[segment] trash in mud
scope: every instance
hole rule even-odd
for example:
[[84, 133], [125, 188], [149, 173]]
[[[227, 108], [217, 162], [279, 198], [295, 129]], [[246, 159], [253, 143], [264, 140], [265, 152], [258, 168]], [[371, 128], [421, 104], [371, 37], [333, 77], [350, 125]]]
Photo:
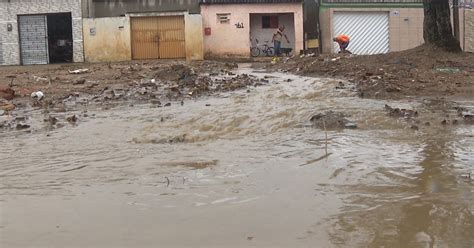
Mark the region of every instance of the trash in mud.
[[6, 111], [1, 109], [0, 110], [0, 116], [3, 116], [4, 115]]
[[346, 128], [353, 129], [357, 128], [357, 125], [347, 119], [345, 114], [338, 112], [337, 112], [330, 110], [331, 111], [327, 111], [324, 113], [319, 113], [311, 117], [310, 122], [315, 126], [321, 129], [341, 129]]
[[37, 82], [48, 82], [51, 81], [47, 78], [43, 77], [33, 76], [33, 79]]
[[78, 117], [75, 115], [71, 116], [66, 118], [66, 119], [69, 123], [73, 124], [77, 122], [78, 121]]
[[36, 99], [34, 100], [41, 101], [44, 97], [44, 93], [42, 91], [39, 91], [31, 93], [31, 98]]
[[460, 69], [456, 68], [448, 67], [444, 67], [446, 68], [436, 68], [436, 71], [444, 73], [456, 73], [460, 72]]
[[385, 106], [385, 110], [387, 111], [389, 116], [397, 118], [401, 118], [410, 119], [417, 117], [418, 117], [418, 112], [414, 110], [398, 108], [394, 108], [386, 104]]
[[79, 69], [75, 70], [69, 71], [70, 74], [81, 74], [86, 73], [90, 70], [88, 69]]

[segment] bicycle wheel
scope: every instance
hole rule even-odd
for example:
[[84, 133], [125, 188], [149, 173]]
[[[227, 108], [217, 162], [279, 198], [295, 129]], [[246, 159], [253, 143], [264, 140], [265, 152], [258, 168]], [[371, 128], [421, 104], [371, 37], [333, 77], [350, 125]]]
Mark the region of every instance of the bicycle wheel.
[[251, 50], [251, 56], [254, 57], [258, 57], [260, 54], [260, 49], [257, 47], [252, 47]]
[[266, 55], [271, 57], [272, 56], [276, 55], [275, 54], [274, 48], [272, 47], [268, 47], [265, 51]]

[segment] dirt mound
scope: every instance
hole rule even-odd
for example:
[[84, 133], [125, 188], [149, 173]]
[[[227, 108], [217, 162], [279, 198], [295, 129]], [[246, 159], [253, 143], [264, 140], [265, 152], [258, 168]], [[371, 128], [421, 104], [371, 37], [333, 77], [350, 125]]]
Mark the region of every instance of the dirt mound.
[[11, 100], [13, 99], [15, 95], [15, 91], [9, 87], [0, 85], [0, 98], [3, 98], [7, 100]]
[[317, 76], [342, 77], [350, 80], [355, 83], [360, 97], [377, 98], [399, 98], [405, 96], [445, 96], [449, 95], [464, 96], [474, 96], [474, 54], [466, 53], [450, 53], [428, 46], [421, 46], [410, 50], [378, 55], [357, 56], [351, 55], [323, 55], [316, 57], [308, 57], [285, 60], [270, 68], [290, 71], [304, 75]]
[[162, 80], [176, 81], [185, 80], [192, 80], [196, 78], [197, 76], [196, 72], [190, 67], [183, 64], [175, 64], [168, 66], [163, 68], [163, 67], [154, 68], [152, 69], [157, 69], [157, 71], [154, 75], [155, 78], [158, 78]]

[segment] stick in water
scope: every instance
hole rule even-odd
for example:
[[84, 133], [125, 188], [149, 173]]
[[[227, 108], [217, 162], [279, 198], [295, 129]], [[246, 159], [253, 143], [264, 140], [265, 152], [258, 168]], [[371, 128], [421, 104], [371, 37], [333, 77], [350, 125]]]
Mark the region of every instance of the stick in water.
[[325, 153], [327, 157], [328, 155], [328, 136], [326, 127], [325, 122], [323, 119], [323, 126], [325, 133]]

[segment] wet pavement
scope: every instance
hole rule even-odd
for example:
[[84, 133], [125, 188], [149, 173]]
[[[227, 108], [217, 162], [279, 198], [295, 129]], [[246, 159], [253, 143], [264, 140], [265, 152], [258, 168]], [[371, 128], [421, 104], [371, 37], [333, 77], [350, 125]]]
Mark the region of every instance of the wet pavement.
[[[468, 177], [474, 170], [474, 126], [450, 121], [456, 118], [456, 110], [437, 101], [406, 100], [397, 102], [357, 98], [349, 83], [326, 79], [309, 78], [280, 73], [270, 74], [241, 65], [240, 73], [248, 73], [269, 81], [267, 85], [179, 103], [159, 108], [152, 104], [118, 104], [104, 109], [89, 107], [85, 118], [85, 107], [78, 107], [75, 112], [64, 113], [64, 118], [77, 113], [78, 119], [74, 124], [65, 122], [62, 128], [50, 128], [41, 109], [30, 113], [31, 129], [0, 133], [0, 210], [0, 246], [5, 247], [471, 247], [474, 242], [474, 180]], [[310, 123], [311, 116], [330, 110], [340, 112], [357, 125], [356, 129], [330, 129], [326, 132]], [[385, 104], [418, 111], [419, 119], [395, 118], [386, 113]], [[458, 101], [462, 106], [473, 107], [473, 101]], [[449, 125], [440, 121], [449, 118]]]

